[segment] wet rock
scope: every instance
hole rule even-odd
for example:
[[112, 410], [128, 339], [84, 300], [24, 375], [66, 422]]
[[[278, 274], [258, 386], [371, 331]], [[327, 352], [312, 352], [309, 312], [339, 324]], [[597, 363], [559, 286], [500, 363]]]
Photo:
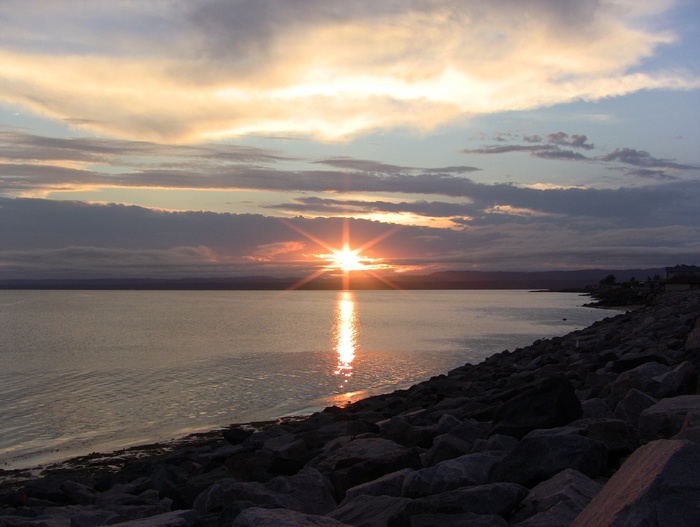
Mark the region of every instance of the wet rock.
[[639, 448], [611, 478], [603, 488], [573, 522], [572, 527], [610, 527], [619, 525], [672, 526], [691, 526], [700, 525], [700, 481], [697, 476], [700, 471], [700, 445], [688, 441], [658, 440]]

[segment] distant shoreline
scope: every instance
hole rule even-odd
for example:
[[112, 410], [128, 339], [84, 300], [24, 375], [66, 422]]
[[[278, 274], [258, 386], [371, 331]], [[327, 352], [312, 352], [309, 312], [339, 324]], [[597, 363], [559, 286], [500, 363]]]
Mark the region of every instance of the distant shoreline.
[[10, 279], [0, 280], [0, 290], [220, 290], [378, 290], [404, 289], [409, 290], [515, 289], [542, 290], [553, 292], [591, 292], [603, 277], [614, 273], [621, 281], [635, 277], [642, 278], [662, 273], [663, 269], [633, 269], [627, 270], [589, 269], [569, 271], [452, 271], [438, 272], [425, 275], [388, 275], [379, 277], [364, 273], [351, 273], [345, 277], [325, 275], [311, 279], [307, 277], [282, 277], [260, 276], [188, 278], [102, 278]]

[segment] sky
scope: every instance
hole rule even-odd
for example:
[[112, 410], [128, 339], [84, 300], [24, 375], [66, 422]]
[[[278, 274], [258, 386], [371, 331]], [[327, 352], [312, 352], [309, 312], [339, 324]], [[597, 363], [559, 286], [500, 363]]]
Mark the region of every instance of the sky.
[[137, 277], [312, 276], [351, 268], [384, 275], [459, 270], [540, 270], [648, 268], [700, 263], [700, 3], [696, 0], [334, 0], [4, 0], [0, 2], [0, 279]]

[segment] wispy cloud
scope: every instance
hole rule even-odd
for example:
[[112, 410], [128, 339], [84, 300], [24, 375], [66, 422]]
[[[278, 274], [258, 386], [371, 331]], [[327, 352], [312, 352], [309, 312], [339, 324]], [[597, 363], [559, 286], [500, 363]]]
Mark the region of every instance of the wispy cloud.
[[[333, 138], [368, 130], [404, 127], [425, 130], [476, 114], [535, 108], [584, 99], [593, 100], [626, 94], [645, 89], [692, 89], [700, 84], [690, 72], [642, 68], [661, 45], [673, 44], [677, 37], [672, 32], [655, 29], [653, 22], [667, 15], [671, 2], [633, 3], [624, 0], [561, 2], [534, 0], [465, 3], [457, 0], [357, 0], [305, 0], [291, 3], [284, 0], [174, 0], [167, 2], [109, 2], [102, 0], [79, 4], [28, 0], [0, 4], [0, 61], [3, 65], [1, 100], [77, 126], [113, 136], [142, 140], [191, 141], [255, 132], [293, 132]], [[560, 146], [575, 147], [572, 137]]]

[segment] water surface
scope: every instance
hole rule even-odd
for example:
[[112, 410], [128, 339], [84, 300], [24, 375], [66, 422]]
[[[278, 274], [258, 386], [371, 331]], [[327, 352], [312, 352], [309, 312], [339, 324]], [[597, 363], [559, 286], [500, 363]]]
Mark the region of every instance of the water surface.
[[3, 428], [0, 437], [0, 467], [26, 466], [76, 455], [153, 441], [231, 424], [305, 413], [369, 395], [405, 387], [468, 362], [476, 363], [496, 352], [529, 344], [538, 338], [565, 334], [606, 316], [607, 312], [580, 307], [587, 298], [572, 294], [513, 291], [304, 291], [282, 292], [258, 291], [0, 291], [0, 414]]

